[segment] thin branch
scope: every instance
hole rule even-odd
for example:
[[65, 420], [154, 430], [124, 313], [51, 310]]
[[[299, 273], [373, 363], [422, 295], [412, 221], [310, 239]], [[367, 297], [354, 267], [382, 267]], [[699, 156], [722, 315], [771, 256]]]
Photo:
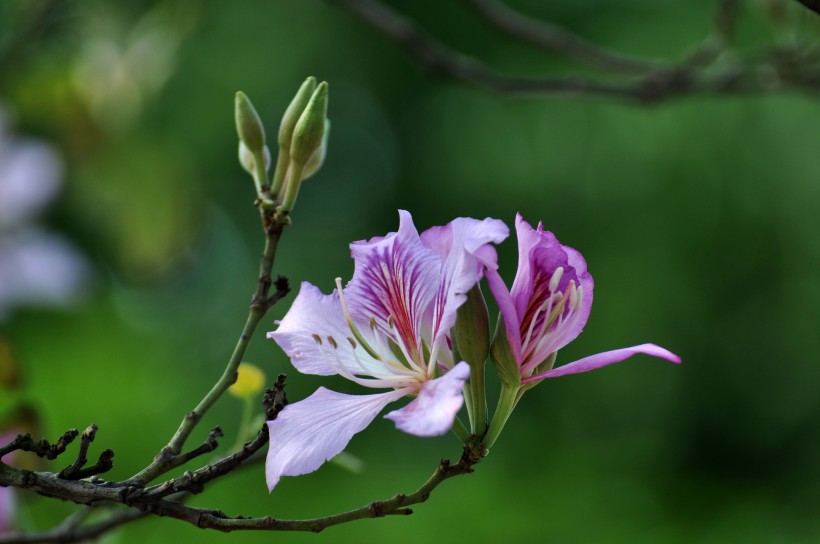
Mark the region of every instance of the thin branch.
[[[161, 484], [145, 489], [144, 496], [141, 500], [151, 500], [164, 498], [169, 495], [183, 491], [194, 494], [202, 492], [206, 484], [233, 471], [247, 460], [268, 443], [269, 435], [266, 424], [253, 440], [245, 444], [239, 451], [220, 460], [192, 472], [187, 472], [180, 477], [169, 480]], [[287, 399], [285, 391], [286, 374], [280, 374], [273, 388], [266, 390], [264, 401], [267, 421], [274, 420], [287, 403]]]
[[698, 52], [696, 62], [689, 58], [677, 65], [665, 66], [635, 78], [616, 81], [573, 75], [551, 78], [508, 75], [490, 68], [481, 62], [454, 51], [428, 35], [410, 20], [375, 0], [329, 0], [345, 8], [393, 40], [434, 74], [451, 78], [486, 90], [509, 95], [537, 95], [560, 94], [650, 103], [698, 93], [726, 94], [757, 93], [787, 87], [816, 92], [820, 89], [820, 81], [816, 66], [807, 64], [811, 60], [799, 51], [786, 51], [784, 56], [765, 55], [761, 61], [733, 60], [718, 71], [707, 69], [715, 54], [711, 52], [702, 63]]
[[409, 494], [398, 494], [389, 499], [373, 502], [354, 510], [325, 517], [303, 520], [286, 520], [269, 517], [255, 518], [229, 517], [223, 511], [192, 507], [173, 501], [158, 501], [136, 506], [156, 515], [182, 520], [200, 528], [214, 529], [225, 532], [253, 530], [258, 531], [302, 531], [319, 532], [329, 527], [363, 519], [384, 517], [390, 515], [409, 515], [414, 512], [407, 507], [427, 501], [434, 489], [447, 480], [453, 477], [474, 472], [472, 468], [486, 453], [482, 445], [473, 441], [467, 445], [461, 458], [455, 465], [446, 460], [442, 460], [434, 473], [420, 488]]
[[[85, 525], [81, 525], [75, 522], [75, 515], [68, 518], [58, 526], [48, 531], [19, 533], [16, 532], [0, 536], [0, 544], [33, 544], [54, 543], [67, 544], [85, 542], [95, 539], [120, 526], [146, 517], [148, 513], [137, 510], [123, 510], [101, 521]], [[84, 518], [92, 508], [86, 507], [79, 514]]]
[[485, 20], [506, 33], [537, 46], [563, 55], [602, 70], [618, 74], [639, 75], [663, 68], [664, 65], [658, 62], [612, 52], [588, 42], [560, 26], [537, 20], [524, 15], [495, 0], [466, 0]]
[[60, 456], [79, 434], [78, 429], [69, 429], [59, 438], [55, 444], [51, 444], [45, 439], [34, 441], [29, 434], [19, 435], [10, 443], [0, 449], [0, 458], [14, 451], [20, 450], [34, 453], [40, 457], [44, 457], [50, 460], [53, 460]]
[[257, 326], [271, 306], [286, 295], [289, 290], [287, 279], [280, 276], [275, 283], [277, 290], [273, 295], [269, 294], [273, 281], [271, 275], [278, 243], [287, 221], [274, 216], [272, 211], [260, 207], [263, 226], [266, 235], [265, 246], [260, 262], [260, 269], [256, 292], [252, 298], [248, 317], [232, 354], [221, 377], [194, 409], [185, 416], [176, 432], [167, 445], [163, 447], [151, 463], [126, 482], [131, 485], [143, 486], [170, 470], [183, 464], [187, 460], [180, 452], [186, 441], [204, 415], [237, 379], [237, 368], [243, 357]]

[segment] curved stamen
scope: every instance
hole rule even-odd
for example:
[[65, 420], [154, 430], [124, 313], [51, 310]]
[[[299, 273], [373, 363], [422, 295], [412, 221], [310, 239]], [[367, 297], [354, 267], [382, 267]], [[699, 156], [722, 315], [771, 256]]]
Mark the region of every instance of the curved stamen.
[[377, 353], [367, 342], [361, 334], [355, 324], [349, 311], [344, 295], [340, 277], [336, 277], [335, 281], [341, 304], [343, 313], [346, 319], [348, 325], [355, 338], [361, 345], [366, 352], [372, 357], [377, 360], [381, 360]]
[[[566, 330], [581, 317], [578, 311], [583, 295], [582, 287], [576, 287], [575, 280], [570, 280], [568, 287], [562, 295], [558, 303], [545, 318], [539, 330], [539, 334], [534, 337], [538, 341], [531, 345], [526, 346], [523, 358], [526, 362], [521, 369], [524, 374], [531, 372], [548, 354], [544, 348], [555, 341], [556, 337], [560, 337], [563, 331]], [[563, 313], [566, 308], [567, 312]]]
[[[327, 359], [335, 362], [335, 366], [339, 375], [353, 382], [369, 388], [396, 388], [406, 386], [410, 386], [420, 382], [416, 377], [406, 376], [397, 376], [393, 375], [370, 378], [372, 379], [361, 378], [352, 373], [344, 364], [337, 352], [335, 348], [328, 347], [324, 343], [319, 345], [321, 352]], [[334, 342], [328, 342], [331, 346], [335, 344], [339, 345]], [[332, 357], [328, 355], [326, 350], [330, 351]], [[332, 341], [332, 336], [327, 338]], [[369, 370], [367, 375], [371, 375]]]

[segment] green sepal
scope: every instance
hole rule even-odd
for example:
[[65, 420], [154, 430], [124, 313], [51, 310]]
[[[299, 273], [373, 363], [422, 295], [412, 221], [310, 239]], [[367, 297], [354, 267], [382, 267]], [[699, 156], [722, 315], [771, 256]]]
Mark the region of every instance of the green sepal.
[[490, 358], [498, 371], [499, 378], [504, 385], [509, 387], [516, 388], [520, 386], [521, 382], [520, 370], [514, 356], [508, 341], [506, 328], [503, 317], [499, 316], [495, 333], [490, 352]]

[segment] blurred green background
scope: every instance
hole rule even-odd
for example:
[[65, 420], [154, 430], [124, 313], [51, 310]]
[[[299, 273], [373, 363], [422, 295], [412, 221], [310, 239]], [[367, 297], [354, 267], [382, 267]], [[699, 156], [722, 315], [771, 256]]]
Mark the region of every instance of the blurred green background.
[[[272, 135], [290, 98], [307, 74], [330, 82], [332, 131], [326, 165], [304, 187], [278, 257], [276, 272], [332, 290], [334, 277], [353, 273], [347, 243], [396, 229], [398, 208], [411, 210], [420, 230], [461, 216], [540, 219], [562, 242], [583, 251], [596, 282], [594, 310], [583, 335], [560, 353], [559, 362], [651, 340], [683, 356], [681, 367], [642, 357], [597, 372], [546, 381], [525, 396], [496, 446], [474, 475], [448, 481], [411, 517], [354, 522], [319, 534], [218, 534], [166, 519], [143, 520], [111, 534], [103, 542], [338, 542], [492, 541], [505, 535], [515, 542], [708, 543], [803, 543], [820, 541], [820, 371], [820, 161], [817, 153], [818, 97], [783, 92], [754, 97], [687, 97], [650, 108], [566, 97], [504, 98], [426, 75], [397, 46], [337, 6], [315, 0], [212, 2], [199, 1], [45, 2], [5, 0], [0, 5], [0, 105], [14, 116], [16, 133], [45, 139], [61, 151], [66, 163], [65, 188], [42, 222], [71, 239], [94, 267], [93, 283], [79, 304], [64, 310], [19, 309], [0, 326], [22, 369], [24, 394], [38, 409], [46, 436], [94, 423], [101, 427], [94, 450], [109, 446], [117, 452], [111, 478], [125, 478], [146, 464], [220, 373], [241, 328], [255, 281], [261, 238], [251, 182], [237, 164], [232, 94], [240, 88], [250, 95]], [[353, 440], [348, 450], [367, 464], [360, 476], [330, 464], [308, 476], [287, 479], [269, 496], [261, 464], [218, 482], [192, 502], [247, 516], [315, 517], [417, 488], [443, 457], [457, 457], [461, 449], [453, 435], [428, 440], [406, 435], [381, 419]], [[517, 6], [619, 51], [671, 59], [695, 45], [708, 31], [711, 2], [519, 1]], [[565, 74], [567, 64], [500, 35], [459, 2], [392, 2], [439, 38], [494, 65], [524, 73]], [[293, 301], [293, 293], [268, 318], [246, 357], [273, 377], [289, 371], [289, 398], [302, 399], [321, 384], [352, 393], [350, 383], [297, 375], [276, 345], [262, 337]], [[20, 528], [49, 528], [74, 508], [33, 496], [22, 496]], [[759, 3], [749, 2], [739, 31], [742, 48], [769, 42], [779, 33]], [[234, 441], [241, 403], [224, 397], [192, 439], [203, 439], [211, 425], [226, 429], [225, 448]], [[517, 256], [511, 239], [500, 248], [502, 275], [511, 283]]]

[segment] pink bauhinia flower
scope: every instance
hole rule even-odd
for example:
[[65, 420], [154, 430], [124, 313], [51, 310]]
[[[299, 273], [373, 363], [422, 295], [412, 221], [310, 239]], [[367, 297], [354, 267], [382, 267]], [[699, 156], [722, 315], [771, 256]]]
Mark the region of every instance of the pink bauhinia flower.
[[541, 222], [535, 230], [519, 215], [515, 218], [519, 247], [519, 260], [517, 273], [510, 291], [494, 268], [487, 271], [487, 281], [499, 307], [506, 331], [506, 340], [521, 383], [531, 383], [542, 379], [589, 371], [627, 359], [633, 355], [641, 353], [680, 363], [680, 358], [666, 349], [650, 343], [599, 353], [556, 368], [551, 368], [556, 352], [576, 338], [583, 329], [589, 316], [593, 298], [593, 281], [582, 255], [572, 248], [561, 244], [551, 232], [545, 231]]
[[500, 220], [459, 218], [445, 226], [432, 228], [419, 235], [408, 212], [401, 210], [399, 232], [350, 245], [355, 268], [352, 280], [343, 289], [339, 278], [336, 291], [324, 296], [318, 288], [306, 282], [277, 330], [268, 334], [281, 346], [299, 372], [321, 375], [339, 375], [365, 387], [391, 390], [372, 395], [348, 395], [321, 388], [304, 400], [287, 406], [274, 421], [269, 421], [270, 444], [266, 465], [267, 485], [272, 490], [281, 477], [310, 473], [344, 449], [353, 435], [367, 427], [387, 404], [409, 395], [416, 398], [407, 405], [386, 415], [401, 431], [420, 436], [442, 435], [450, 429], [463, 402], [462, 388], [471, 373], [468, 363], [454, 361], [450, 336], [458, 308], [466, 299], [466, 294], [480, 279], [484, 270], [497, 268], [495, 249], [489, 243], [499, 243], [508, 236], [508, 228]]

